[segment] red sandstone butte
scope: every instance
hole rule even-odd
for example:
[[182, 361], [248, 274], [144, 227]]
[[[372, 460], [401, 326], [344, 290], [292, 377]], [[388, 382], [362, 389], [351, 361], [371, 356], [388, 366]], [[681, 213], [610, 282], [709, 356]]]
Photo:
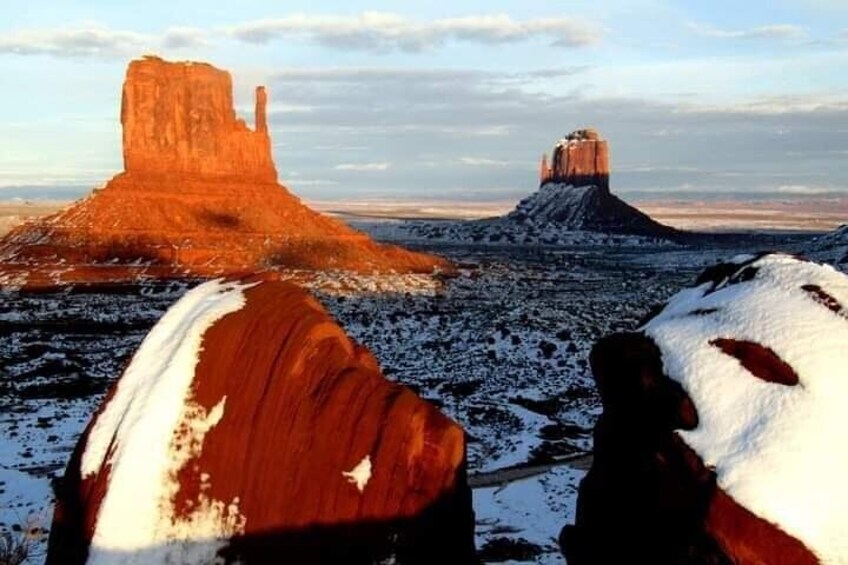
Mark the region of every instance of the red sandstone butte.
[[424, 272], [450, 268], [444, 259], [378, 243], [341, 222], [311, 210], [277, 181], [266, 117], [267, 93], [263, 87], [257, 88], [254, 130], [235, 116], [230, 74], [205, 63], [167, 62], [154, 56], [130, 62], [123, 88], [122, 109], [124, 171], [85, 198], [58, 214], [19, 226], [0, 240], [0, 284], [30, 287], [79, 281], [78, 273], [95, 273], [101, 280], [120, 279], [146, 274], [202, 277], [264, 269], [339, 270], [367, 273]]
[[[395, 557], [398, 563], [474, 563], [474, 520], [466, 474], [464, 430], [407, 388], [384, 379], [372, 354], [351, 341], [320, 305], [303, 290], [265, 275], [262, 283], [208, 282], [188, 292], [155, 326], [90, 423], [74, 451], [58, 494], [47, 559], [49, 564], [81, 564], [91, 557], [125, 563], [209, 563], [216, 558], [240, 563], [377, 563]], [[174, 372], [180, 358], [176, 345], [198, 353], [196, 366]], [[204, 328], [202, 319], [215, 311], [226, 312]], [[175, 405], [181, 409], [173, 423], [162, 424]], [[148, 471], [160, 459], [166, 473]], [[202, 332], [199, 344], [191, 341], [194, 330]], [[151, 530], [151, 512], [159, 530]]]
[[609, 191], [609, 177], [610, 171], [608, 146], [606, 140], [601, 139], [597, 131], [593, 129], [582, 129], [571, 133], [558, 142], [553, 151], [550, 166], [548, 166], [546, 153], [542, 158], [540, 176], [540, 186], [550, 182], [582, 186], [593, 185], [605, 190]]

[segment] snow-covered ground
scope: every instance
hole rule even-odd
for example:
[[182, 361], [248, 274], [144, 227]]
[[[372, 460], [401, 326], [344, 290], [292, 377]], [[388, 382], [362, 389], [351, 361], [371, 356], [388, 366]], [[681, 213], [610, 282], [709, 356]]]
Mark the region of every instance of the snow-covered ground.
[[[643, 316], [679, 288], [690, 284], [705, 265], [756, 245], [747, 240], [742, 248], [699, 249], [585, 246], [570, 248], [483, 246], [448, 246], [429, 250], [446, 252], [460, 267], [458, 276], [447, 280], [400, 276], [385, 278], [323, 276], [312, 282], [318, 295], [351, 336], [373, 351], [388, 377], [406, 383], [462, 424], [469, 433], [469, 474], [525, 464], [544, 464], [591, 449], [591, 429], [600, 409], [586, 361], [592, 343], [604, 334], [636, 327]], [[150, 327], [186, 289], [176, 286], [125, 289], [121, 294], [62, 293], [24, 296], [13, 292], [2, 296], [0, 311], [0, 527], [7, 528], [34, 520], [47, 529], [51, 514], [51, 481], [60, 480], [67, 457], [110, 382], [119, 375]], [[475, 490], [477, 542], [485, 559], [561, 563], [555, 540], [562, 525], [573, 518], [577, 485], [584, 471], [556, 465], [550, 471], [519, 481]], [[43, 559], [43, 545], [36, 548], [34, 564]]]

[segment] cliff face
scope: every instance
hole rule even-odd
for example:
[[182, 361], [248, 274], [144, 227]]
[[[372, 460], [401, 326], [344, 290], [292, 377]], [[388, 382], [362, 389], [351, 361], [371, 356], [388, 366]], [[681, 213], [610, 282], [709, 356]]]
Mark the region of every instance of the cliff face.
[[405, 387], [384, 379], [372, 354], [351, 341], [318, 303], [299, 287], [266, 277], [238, 282], [213, 281], [194, 288], [176, 303], [151, 331], [81, 437], [58, 494], [47, 563], [121, 562], [130, 564], [239, 562], [346, 563], [474, 563], [474, 519], [466, 476], [464, 430]]
[[543, 156], [541, 167], [540, 187], [549, 182], [553, 182], [572, 185], [577, 187], [592, 185], [597, 186], [605, 191], [609, 191], [609, 158], [607, 142], [599, 137], [598, 132], [592, 129], [575, 130], [559, 141], [554, 148], [550, 166], [547, 163], [547, 155]]
[[275, 181], [277, 176], [272, 158], [265, 113], [266, 95], [262, 86], [257, 91], [256, 102], [255, 131], [248, 128], [244, 121], [237, 118], [233, 107], [232, 82], [229, 73], [204, 63], [170, 63], [155, 57], [147, 57], [130, 63], [123, 87], [121, 117], [123, 128], [123, 151], [125, 171], [131, 174], [180, 174], [239, 177]]

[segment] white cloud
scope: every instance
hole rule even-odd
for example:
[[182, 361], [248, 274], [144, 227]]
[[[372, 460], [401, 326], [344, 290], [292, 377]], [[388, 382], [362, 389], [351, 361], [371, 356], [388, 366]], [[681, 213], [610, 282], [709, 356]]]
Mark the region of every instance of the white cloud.
[[11, 31], [0, 36], [0, 53], [5, 54], [32, 55], [42, 54], [66, 57], [93, 56], [110, 56], [152, 47], [155, 37], [130, 31], [112, 30], [98, 26], [87, 26], [79, 28]]
[[230, 28], [231, 35], [240, 40], [252, 43], [263, 44], [275, 39], [299, 39], [314, 42], [326, 47], [379, 52], [397, 51], [418, 52], [438, 47], [450, 40], [492, 45], [519, 42], [537, 38], [547, 39], [554, 46], [569, 47], [581, 47], [597, 43], [602, 35], [598, 26], [577, 18], [550, 17], [518, 21], [505, 14], [481, 15], [425, 21], [413, 21], [396, 14], [380, 12], [366, 12], [353, 16], [295, 14], [279, 18], [256, 20]]
[[694, 32], [702, 36], [722, 39], [772, 39], [776, 40], [799, 39], [806, 37], [808, 31], [803, 27], [791, 24], [777, 24], [765, 25], [747, 29], [740, 29], [732, 30], [717, 28], [709, 25], [696, 23], [690, 23], [689, 26]]
[[829, 186], [815, 186], [799, 184], [793, 185], [782, 185], [777, 188], [777, 192], [784, 194], [798, 194], [807, 195], [824, 194], [833, 192], [834, 188]]
[[384, 162], [380, 162], [376, 163], [349, 163], [339, 164], [334, 167], [334, 169], [339, 171], [360, 172], [376, 172], [385, 171], [390, 168], [390, 163]]
[[208, 43], [208, 33], [204, 30], [196, 28], [186, 27], [174, 27], [168, 29], [162, 37], [162, 45], [167, 48], [193, 48], [206, 46]]
[[465, 165], [472, 166], [505, 166], [509, 164], [509, 161], [486, 158], [478, 157], [460, 157], [459, 162]]
[[142, 53], [202, 47], [208, 44], [208, 33], [201, 29], [186, 27], [177, 27], [169, 28], [160, 35], [145, 34], [127, 30], [114, 30], [98, 24], [86, 24], [75, 27], [48, 29], [35, 29], [11, 31], [0, 36], [0, 54], [31, 55], [48, 55], [58, 57], [120, 57], [137, 56]]

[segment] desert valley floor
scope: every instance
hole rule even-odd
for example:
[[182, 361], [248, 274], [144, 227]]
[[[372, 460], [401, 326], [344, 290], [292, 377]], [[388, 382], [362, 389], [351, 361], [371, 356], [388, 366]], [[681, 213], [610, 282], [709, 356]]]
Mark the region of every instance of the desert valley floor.
[[[424, 250], [449, 257], [460, 268], [457, 277], [398, 276], [378, 278], [324, 275], [310, 282], [314, 291], [352, 337], [367, 346], [378, 358], [386, 375], [409, 386], [461, 423], [469, 434], [469, 472], [474, 489], [478, 547], [484, 561], [563, 562], [555, 540], [562, 525], [573, 519], [577, 485], [584, 472], [573, 457], [592, 449], [591, 428], [601, 409], [586, 361], [593, 341], [608, 333], [634, 328], [646, 313], [693, 279], [706, 266], [737, 253], [768, 249], [799, 250], [810, 235], [748, 235], [707, 238], [688, 245], [533, 247], [485, 245], [426, 244]], [[104, 393], [157, 318], [188, 288], [186, 282], [159, 283], [102, 290], [35, 294], [3, 293], [0, 309], [0, 528], [48, 528], [51, 517], [51, 483], [59, 481], [72, 448]], [[43, 559], [43, 546], [32, 562]], [[491, 473], [505, 468], [519, 471]]]

